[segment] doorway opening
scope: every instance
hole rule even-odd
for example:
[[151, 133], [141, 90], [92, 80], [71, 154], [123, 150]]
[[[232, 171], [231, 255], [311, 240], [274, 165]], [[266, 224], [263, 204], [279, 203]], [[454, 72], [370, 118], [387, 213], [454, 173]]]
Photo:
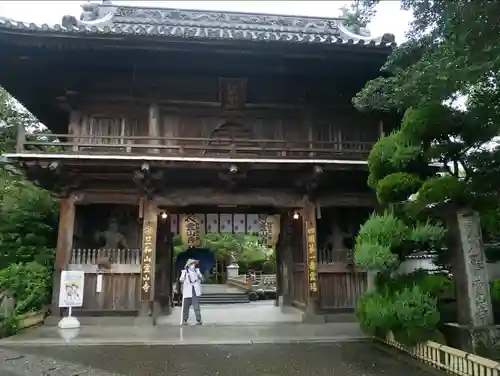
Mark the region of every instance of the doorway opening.
[[[166, 285], [170, 293], [170, 310], [163, 310], [164, 314], [156, 320], [157, 324], [180, 324], [181, 287], [179, 276], [188, 259], [196, 259], [203, 277], [202, 292], [200, 299], [203, 321], [207, 324], [217, 324], [226, 325], [250, 323], [299, 322], [303, 319], [299, 310], [284, 313], [277, 307], [278, 287], [276, 247], [280, 231], [280, 215], [266, 208], [243, 209], [239, 208], [208, 208], [188, 208], [182, 213], [169, 213], [159, 223], [158, 233], [163, 233], [163, 238], [157, 243], [157, 265], [159, 260], [170, 259], [171, 269], [163, 268], [163, 272], [170, 270], [169, 276], [157, 276], [157, 280], [168, 281]], [[163, 252], [163, 256], [158, 255]]]

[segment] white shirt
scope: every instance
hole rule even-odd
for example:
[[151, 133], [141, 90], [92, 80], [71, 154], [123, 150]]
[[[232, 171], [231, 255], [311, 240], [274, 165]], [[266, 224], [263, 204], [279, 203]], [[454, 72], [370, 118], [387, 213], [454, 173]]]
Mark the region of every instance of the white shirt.
[[198, 268], [195, 268], [195, 271], [198, 277], [197, 280], [192, 283], [188, 277], [187, 276], [186, 269], [182, 270], [181, 275], [179, 279], [182, 284], [183, 282], [182, 295], [183, 293], [183, 298], [191, 298], [192, 296], [192, 287], [194, 287], [196, 295], [201, 297], [201, 281], [202, 277], [201, 273]]

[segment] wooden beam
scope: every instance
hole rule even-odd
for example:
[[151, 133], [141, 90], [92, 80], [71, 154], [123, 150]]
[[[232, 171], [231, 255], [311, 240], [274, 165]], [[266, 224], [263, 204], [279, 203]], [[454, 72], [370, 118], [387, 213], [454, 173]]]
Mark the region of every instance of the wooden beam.
[[97, 204], [123, 204], [138, 205], [140, 197], [138, 195], [136, 191], [127, 192], [105, 191], [80, 191], [75, 193], [75, 195], [78, 199], [76, 204], [80, 205]]
[[[300, 208], [302, 204], [302, 197], [297, 193], [268, 189], [244, 191], [234, 193], [208, 188], [195, 189], [191, 188], [182, 189], [178, 188], [155, 194], [159, 206], [166, 207], [179, 207], [195, 205], [226, 205], [231, 204], [245, 206], [271, 206], [287, 208]], [[139, 197], [136, 191], [112, 191], [108, 190], [98, 191], [87, 191], [83, 190], [75, 193], [78, 198], [76, 204], [80, 205], [109, 203], [138, 205]], [[316, 202], [321, 208], [336, 207], [377, 207], [377, 201], [375, 195], [371, 193], [332, 193], [331, 195], [319, 197]]]
[[301, 195], [277, 190], [257, 190], [236, 192], [232, 193], [225, 191], [220, 191], [213, 189], [201, 188], [199, 189], [178, 189], [157, 193], [156, 198], [159, 206], [166, 207], [178, 207], [196, 205], [234, 205], [257, 206], [287, 207], [292, 208], [300, 207], [301, 203]]
[[316, 198], [316, 202], [319, 206], [323, 208], [332, 207], [371, 207], [375, 208], [378, 204], [375, 193], [333, 193], [329, 195], [322, 195]]

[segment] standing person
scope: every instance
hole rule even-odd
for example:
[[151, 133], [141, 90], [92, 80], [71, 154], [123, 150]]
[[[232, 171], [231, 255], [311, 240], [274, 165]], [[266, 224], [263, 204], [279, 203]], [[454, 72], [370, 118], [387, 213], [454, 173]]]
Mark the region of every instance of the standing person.
[[193, 259], [188, 259], [185, 266], [184, 271], [183, 269], [179, 280], [182, 284], [183, 310], [182, 309], [183, 321], [183, 325], [187, 325], [190, 307], [192, 304], [196, 317], [197, 325], [202, 325], [200, 304], [199, 303], [199, 298], [201, 295], [201, 285], [202, 275], [200, 271], [196, 266], [200, 261]]

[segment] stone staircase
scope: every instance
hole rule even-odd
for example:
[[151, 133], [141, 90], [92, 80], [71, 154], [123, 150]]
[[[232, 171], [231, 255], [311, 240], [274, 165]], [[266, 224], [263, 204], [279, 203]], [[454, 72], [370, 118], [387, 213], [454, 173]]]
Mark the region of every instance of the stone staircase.
[[200, 298], [200, 305], [215, 304], [234, 304], [249, 303], [250, 301], [248, 294], [237, 289], [226, 285], [202, 285], [202, 295]]

